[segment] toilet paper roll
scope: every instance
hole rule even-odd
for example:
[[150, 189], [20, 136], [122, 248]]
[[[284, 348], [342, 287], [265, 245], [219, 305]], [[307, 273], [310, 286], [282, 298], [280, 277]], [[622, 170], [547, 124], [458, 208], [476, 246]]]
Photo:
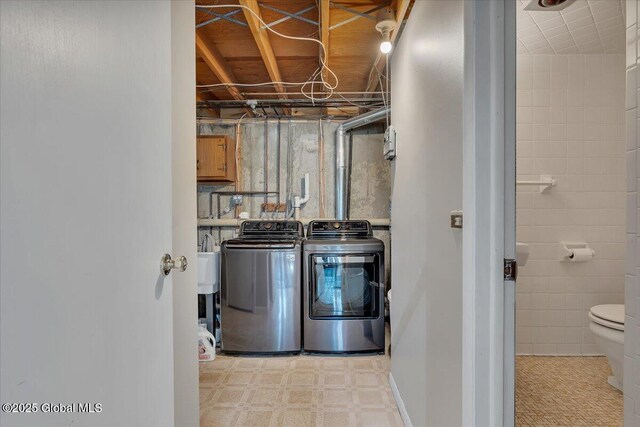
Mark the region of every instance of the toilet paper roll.
[[570, 262], [583, 262], [588, 261], [592, 259], [594, 255], [594, 251], [590, 248], [580, 248], [572, 250], [572, 254], [569, 258]]

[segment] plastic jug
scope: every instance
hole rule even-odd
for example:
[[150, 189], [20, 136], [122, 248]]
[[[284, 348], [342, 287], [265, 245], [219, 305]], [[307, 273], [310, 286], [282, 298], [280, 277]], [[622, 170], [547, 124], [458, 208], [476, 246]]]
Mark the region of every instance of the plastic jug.
[[206, 325], [200, 324], [199, 323], [198, 343], [198, 358], [200, 362], [213, 361], [215, 358], [215, 337], [207, 330]]

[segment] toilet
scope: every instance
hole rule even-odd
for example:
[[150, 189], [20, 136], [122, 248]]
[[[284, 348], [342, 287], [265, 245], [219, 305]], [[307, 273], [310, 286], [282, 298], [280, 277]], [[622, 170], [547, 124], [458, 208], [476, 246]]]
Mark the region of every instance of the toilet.
[[608, 383], [622, 392], [623, 388], [623, 366], [624, 344], [624, 315], [625, 313], [623, 304], [606, 304], [592, 307], [589, 312], [590, 324], [590, 329], [594, 335], [596, 344], [599, 348], [606, 356], [613, 372], [613, 376], [609, 376]]

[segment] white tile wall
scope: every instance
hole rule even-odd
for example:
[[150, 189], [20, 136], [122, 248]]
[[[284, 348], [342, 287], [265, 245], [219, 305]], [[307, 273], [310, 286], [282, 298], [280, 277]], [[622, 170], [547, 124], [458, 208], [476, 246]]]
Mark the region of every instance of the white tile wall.
[[638, 47], [638, 26], [640, 11], [636, 0], [628, 0], [626, 4], [626, 25], [627, 29], [626, 64], [626, 146], [627, 159], [626, 164], [628, 178], [627, 183], [627, 212], [626, 225], [627, 247], [625, 289], [625, 304], [624, 391], [624, 412], [625, 426], [640, 426], [640, 291], [639, 286], [640, 268], [638, 244], [640, 237], [638, 233], [638, 218], [640, 218], [640, 203], [637, 196], [639, 187], [638, 181], [640, 168], [640, 153], [638, 149], [638, 139], [640, 110], [638, 106], [638, 96], [640, 96], [637, 74], [640, 51]]
[[[625, 240], [626, 190], [636, 187], [636, 177], [625, 182], [625, 167], [636, 169], [636, 154], [625, 157], [625, 151], [630, 142], [625, 139], [625, 55], [621, 54], [588, 54], [518, 55], [517, 106], [517, 164], [518, 178], [524, 180], [539, 179], [541, 174], [550, 174], [557, 179], [557, 187], [542, 195], [536, 187], [517, 187], [517, 239], [530, 245], [530, 256], [527, 266], [521, 268], [517, 288], [517, 352], [521, 354], [600, 354], [589, 331], [587, 314], [591, 306], [603, 303], [623, 303], [625, 290], [625, 252], [627, 245], [635, 247], [635, 240]], [[596, 251], [596, 259], [586, 263], [562, 263], [557, 260], [558, 242], [563, 241], [587, 241]], [[635, 217], [636, 203], [634, 198], [632, 209]]]

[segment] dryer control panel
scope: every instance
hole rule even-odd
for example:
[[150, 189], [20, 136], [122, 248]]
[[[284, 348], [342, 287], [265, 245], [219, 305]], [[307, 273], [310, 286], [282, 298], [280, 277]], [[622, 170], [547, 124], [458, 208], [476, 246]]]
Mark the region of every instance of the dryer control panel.
[[310, 222], [307, 232], [307, 237], [372, 237], [372, 231], [371, 224], [365, 220], [347, 220], [345, 221], [333, 220], [321, 221], [314, 221]]

